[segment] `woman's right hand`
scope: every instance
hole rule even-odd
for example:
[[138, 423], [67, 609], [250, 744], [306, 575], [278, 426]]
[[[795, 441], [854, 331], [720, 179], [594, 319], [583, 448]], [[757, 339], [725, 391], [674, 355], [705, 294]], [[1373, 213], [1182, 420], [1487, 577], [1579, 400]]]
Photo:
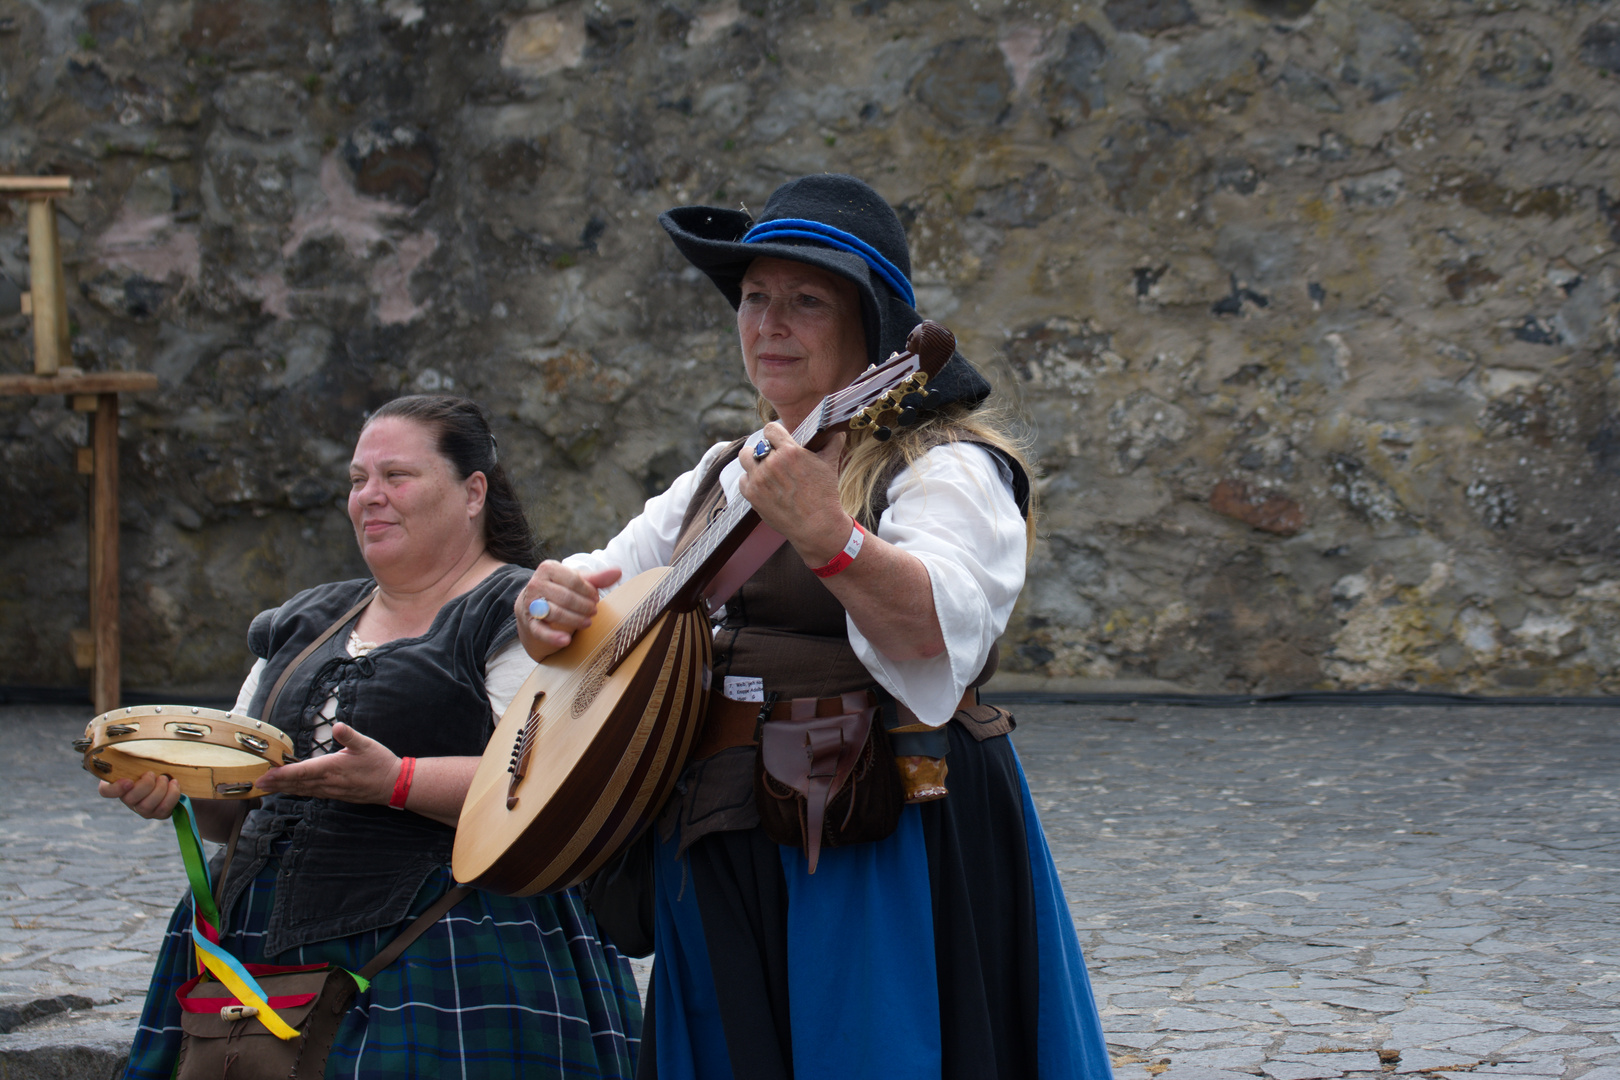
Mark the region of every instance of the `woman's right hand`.
[[[555, 560], [548, 560], [541, 563], [516, 601], [515, 612], [519, 637], [527, 653], [535, 660], [542, 660], [570, 644], [576, 631], [589, 626], [596, 612], [601, 590], [619, 581], [622, 572], [616, 568], [581, 573]], [[543, 619], [529, 614], [531, 602], [544, 598], [549, 609]]]
[[169, 818], [182, 795], [177, 781], [169, 777], [147, 772], [137, 780], [123, 779], [111, 782], [103, 781], [99, 783], [99, 793], [102, 797], [119, 799], [134, 812], [144, 818], [161, 820]]

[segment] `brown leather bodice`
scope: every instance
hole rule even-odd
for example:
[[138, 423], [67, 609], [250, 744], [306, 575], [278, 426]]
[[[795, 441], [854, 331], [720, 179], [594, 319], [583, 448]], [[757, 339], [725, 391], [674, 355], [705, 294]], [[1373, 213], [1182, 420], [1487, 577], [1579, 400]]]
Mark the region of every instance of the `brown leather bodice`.
[[[784, 543], [728, 601], [714, 640], [714, 677], [717, 690], [726, 676], [763, 678], [766, 693], [779, 693], [783, 698], [824, 697], [873, 686], [872, 678], [849, 644], [845, 610], [821, 581], [806, 566], [791, 545]], [[700, 481], [686, 515], [676, 549], [677, 555], [726, 505], [718, 476], [740, 448], [741, 441], [726, 450]]]
[[[845, 611], [825, 585], [811, 572], [791, 545], [784, 544], [728, 601], [714, 641], [714, 693], [720, 693], [725, 675], [762, 678], [766, 694], [778, 693], [783, 698], [824, 698], [876, 686], [872, 676], [858, 660], [848, 640]], [[756, 751], [753, 746], [734, 746], [708, 757], [690, 761], [660, 819], [659, 834], [666, 840], [679, 830], [678, 853], [711, 832], [751, 829], [760, 823], [753, 791]], [[726, 506], [719, 475], [741, 449], [741, 439], [723, 451], [698, 483], [674, 548], [677, 556]], [[955, 714], [979, 740], [1011, 729], [1011, 716], [986, 705]], [[862, 525], [873, 531], [887, 503], [888, 485], [905, 465], [898, 455], [873, 486], [877, 504], [862, 515]], [[994, 647], [976, 686], [994, 673], [998, 654]]]

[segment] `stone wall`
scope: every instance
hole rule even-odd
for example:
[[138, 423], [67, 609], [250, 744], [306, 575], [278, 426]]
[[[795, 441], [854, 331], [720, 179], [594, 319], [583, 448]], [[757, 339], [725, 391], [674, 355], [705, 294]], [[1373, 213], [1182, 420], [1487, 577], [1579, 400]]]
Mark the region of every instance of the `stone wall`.
[[[122, 424], [126, 673], [131, 686], [229, 686], [244, 670], [246, 620], [298, 587], [360, 572], [343, 510], [346, 455], [365, 410], [403, 391], [451, 389], [486, 401], [539, 532], [554, 554], [598, 542], [713, 442], [747, 428], [752, 410], [724, 300], [677, 256], [653, 220], [674, 203], [760, 204], [782, 179], [824, 169], [864, 175], [900, 208], [910, 233], [923, 312], [949, 324], [1031, 428], [1043, 499], [1042, 539], [1006, 643], [1008, 676], [1213, 691], [1406, 686], [1516, 692], [1620, 692], [1620, 378], [1616, 371], [1620, 282], [1620, 16], [1597, 0], [1116, 0], [1101, 3], [752, 0], [692, 3], [252, 0], [0, 2], [0, 171], [70, 173], [82, 183], [62, 208], [78, 366], [155, 370], [161, 391], [126, 399]], [[82, 489], [71, 468], [85, 421], [54, 399], [0, 402], [0, 683], [74, 683], [68, 631], [85, 623]], [[26, 275], [22, 214], [0, 210], [0, 271]], [[0, 367], [28, 367], [26, 325], [0, 323]]]

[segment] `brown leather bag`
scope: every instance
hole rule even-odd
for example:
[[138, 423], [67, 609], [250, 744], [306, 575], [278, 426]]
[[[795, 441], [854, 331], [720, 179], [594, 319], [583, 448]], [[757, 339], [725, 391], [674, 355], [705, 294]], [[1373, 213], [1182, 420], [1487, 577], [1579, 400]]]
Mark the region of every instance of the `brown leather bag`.
[[[220, 983], [198, 977], [176, 992], [182, 1003], [182, 1037], [174, 1075], [177, 1080], [288, 1080], [322, 1076], [330, 1049], [358, 990], [355, 976], [331, 964], [279, 970], [269, 965], [247, 965], [281, 1018], [298, 1032], [297, 1038], [281, 1040], [249, 1012], [244, 1016], [240, 1005]], [[368, 982], [396, 960], [410, 944], [473, 890], [461, 885], [448, 891], [357, 973]]]
[[[356, 995], [356, 983], [347, 971], [324, 965], [315, 970], [274, 974], [254, 973], [281, 1018], [298, 1031], [298, 1037], [284, 1042], [250, 1014], [246, 1017], [230, 993], [216, 982], [194, 980], [179, 992], [184, 1009], [181, 1018], [182, 1036], [174, 1074], [176, 1079], [277, 1080], [324, 1075], [326, 1060], [344, 1016]], [[215, 1006], [208, 1011], [192, 1011], [204, 1005]], [[213, 1004], [217, 1001], [230, 1002], [224, 1009]]]
[[868, 692], [843, 694], [841, 699], [820, 699], [843, 711], [830, 715], [817, 715], [817, 699], [793, 699], [789, 718], [762, 723], [755, 788], [756, 802], [765, 832], [775, 843], [805, 848], [810, 874], [816, 871], [821, 846], [834, 847], [883, 839], [895, 831], [905, 798], [882, 725], [873, 722], [878, 707]]

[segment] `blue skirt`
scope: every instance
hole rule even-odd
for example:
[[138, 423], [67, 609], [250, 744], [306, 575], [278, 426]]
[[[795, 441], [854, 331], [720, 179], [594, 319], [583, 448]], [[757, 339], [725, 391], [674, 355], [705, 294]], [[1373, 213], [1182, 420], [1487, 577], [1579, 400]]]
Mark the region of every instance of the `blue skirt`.
[[951, 723], [947, 799], [906, 808], [896, 832], [881, 842], [822, 850], [817, 872], [809, 875], [802, 850], [777, 846], [760, 829], [704, 835], [677, 860], [675, 836], [659, 846], [655, 857], [656, 957], [640, 1080], [787, 1080], [837, 1076], [842, 1080], [1111, 1080], [1110, 1063], [1077, 937], [1024, 774], [1007, 736], [978, 741]]
[[[457, 904], [358, 995], [341, 1027], [326, 1066], [326, 1076], [362, 1080], [426, 1076], [631, 1078], [639, 1048], [642, 1009], [628, 962], [598, 936], [596, 925], [576, 892], [516, 899], [478, 890]], [[356, 972], [452, 885], [448, 869], [437, 870], [418, 893], [409, 917], [397, 926], [305, 946], [271, 958], [261, 952], [281, 861], [272, 858], [236, 902], [222, 943], [243, 962], [293, 964], [331, 963]], [[180, 1044], [180, 1012], [174, 991], [195, 974], [189, 895], [176, 909], [161, 948], [126, 1074], [128, 1080], [169, 1080]]]

